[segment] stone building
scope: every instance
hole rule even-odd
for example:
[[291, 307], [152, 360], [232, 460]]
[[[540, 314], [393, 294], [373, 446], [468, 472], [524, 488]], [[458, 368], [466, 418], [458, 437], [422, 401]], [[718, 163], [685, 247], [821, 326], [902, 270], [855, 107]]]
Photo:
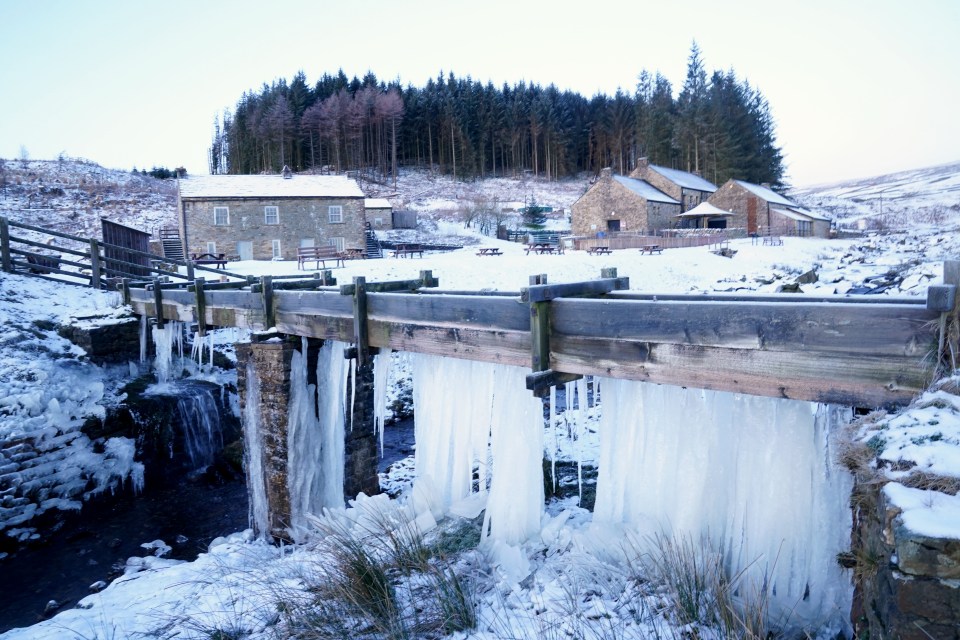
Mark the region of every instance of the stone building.
[[788, 198], [773, 191], [769, 187], [732, 179], [719, 188], [708, 200], [710, 204], [735, 214], [730, 220], [729, 227], [743, 229], [748, 234], [773, 235], [788, 235], [822, 237], [829, 237], [831, 226], [830, 219], [816, 212], [805, 209]]
[[695, 174], [683, 171], [650, 164], [646, 158], [640, 158], [636, 167], [629, 177], [644, 180], [677, 201], [681, 202], [681, 213], [689, 211], [711, 196], [717, 189], [716, 185]]
[[572, 233], [576, 236], [595, 236], [600, 233], [624, 231], [648, 231], [669, 228], [674, 225], [674, 217], [681, 213], [681, 203], [642, 179], [614, 175], [609, 167], [601, 171], [599, 179], [572, 205]]
[[186, 254], [221, 253], [244, 260], [296, 259], [298, 247], [332, 245], [341, 250], [364, 247], [366, 215], [364, 194], [354, 180], [336, 175], [295, 175], [287, 171], [282, 175], [234, 175], [192, 176], [178, 181], [178, 212], [180, 237]]
[[393, 228], [393, 208], [389, 200], [382, 198], [367, 198], [365, 201], [366, 218], [374, 231], [381, 230], [388, 230]]

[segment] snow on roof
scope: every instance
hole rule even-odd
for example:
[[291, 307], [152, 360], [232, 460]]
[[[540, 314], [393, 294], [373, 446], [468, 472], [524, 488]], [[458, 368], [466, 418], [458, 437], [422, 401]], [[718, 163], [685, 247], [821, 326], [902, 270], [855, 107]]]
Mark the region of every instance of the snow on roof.
[[775, 192], [769, 188], [740, 180], [733, 180], [738, 184], [749, 191], [768, 202], [775, 204], [779, 204], [788, 206], [792, 208], [799, 208], [798, 204]]
[[707, 192], [716, 192], [717, 186], [706, 180], [694, 174], [651, 164], [649, 168], [655, 171], [680, 187]]
[[196, 198], [288, 198], [333, 197], [344, 198], [365, 196], [355, 181], [344, 176], [318, 175], [295, 175], [287, 180], [280, 175], [217, 175], [213, 176], [193, 176], [179, 180], [179, 190], [181, 199]]
[[679, 202], [654, 187], [645, 181], [618, 175], [619, 176], [613, 176], [615, 180], [633, 192], [649, 201], [662, 202], [672, 204], [680, 204]]
[[805, 208], [797, 207], [791, 207], [791, 210], [809, 217], [815, 220], [824, 221], [830, 221], [830, 218], [819, 213]]
[[735, 215], [734, 213], [721, 209], [705, 201], [702, 202], [692, 209], [684, 213], [678, 215], [673, 217], [683, 217], [688, 218], [692, 217], [713, 216], [731, 216]]
[[789, 209], [777, 208], [773, 208], [770, 210], [793, 220], [810, 222], [811, 218], [798, 212]]
[[365, 208], [369, 209], [392, 208], [391, 204], [388, 199], [382, 198], [366, 198], [364, 202]]

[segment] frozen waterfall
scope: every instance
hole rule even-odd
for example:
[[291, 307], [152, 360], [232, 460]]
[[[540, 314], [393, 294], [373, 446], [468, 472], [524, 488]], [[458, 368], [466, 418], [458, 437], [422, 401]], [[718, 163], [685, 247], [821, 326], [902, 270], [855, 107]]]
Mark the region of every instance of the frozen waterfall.
[[729, 576], [742, 572], [746, 590], [768, 590], [771, 619], [792, 626], [847, 629], [852, 595], [850, 576], [837, 564], [836, 554], [849, 548], [851, 525], [849, 501], [853, 478], [833, 461], [831, 432], [851, 418], [849, 410], [810, 403], [604, 378], [599, 471], [594, 519], [598, 523], [629, 523], [645, 540], [656, 534], [708, 540], [715, 549], [722, 550]]

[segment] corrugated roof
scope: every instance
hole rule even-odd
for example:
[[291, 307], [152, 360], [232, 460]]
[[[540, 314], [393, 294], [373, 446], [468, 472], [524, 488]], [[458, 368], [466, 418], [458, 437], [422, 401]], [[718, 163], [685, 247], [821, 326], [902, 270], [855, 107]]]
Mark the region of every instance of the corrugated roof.
[[392, 208], [391, 204], [388, 199], [382, 198], [366, 198], [364, 202], [364, 206], [369, 209], [384, 208]]
[[288, 198], [333, 197], [344, 198], [365, 196], [355, 181], [344, 176], [318, 175], [295, 175], [288, 180], [279, 175], [217, 175], [213, 176], [192, 176], [179, 180], [180, 198]]
[[635, 193], [650, 201], [660, 202], [672, 204], [680, 204], [679, 202], [654, 187], [645, 181], [618, 175], [612, 177], [618, 182]]
[[655, 171], [674, 183], [681, 187], [711, 193], [717, 191], [717, 186], [706, 180], [694, 174], [678, 170], [650, 164], [649, 168]]
[[788, 209], [774, 208], [770, 211], [777, 213], [793, 220], [811, 222], [811, 218], [798, 212], [793, 211]]
[[735, 180], [735, 182], [754, 194], [768, 202], [775, 204], [780, 204], [795, 208], [800, 207], [796, 203], [773, 191], [769, 188], [740, 180]]

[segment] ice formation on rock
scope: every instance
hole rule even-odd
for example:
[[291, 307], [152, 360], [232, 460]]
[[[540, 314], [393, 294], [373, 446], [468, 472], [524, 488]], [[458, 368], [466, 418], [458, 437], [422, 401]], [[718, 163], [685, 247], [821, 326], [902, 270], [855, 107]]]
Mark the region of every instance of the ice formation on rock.
[[255, 364], [252, 359], [247, 362], [246, 373], [246, 400], [241, 419], [242, 423], [244, 442], [245, 464], [249, 501], [250, 521], [255, 531], [262, 537], [266, 536], [270, 528], [266, 484], [263, 461], [263, 436], [260, 423], [260, 382]]

